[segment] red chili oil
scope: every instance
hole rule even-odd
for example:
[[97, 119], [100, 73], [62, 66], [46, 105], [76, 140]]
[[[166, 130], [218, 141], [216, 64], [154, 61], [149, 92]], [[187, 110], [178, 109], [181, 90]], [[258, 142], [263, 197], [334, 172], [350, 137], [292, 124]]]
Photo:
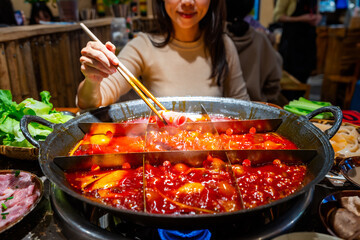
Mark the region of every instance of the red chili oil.
[[[86, 196], [118, 208], [122, 208], [161, 214], [207, 214], [237, 211], [243, 208], [252, 208], [272, 202], [285, 197], [297, 191], [302, 185], [306, 170], [306, 165], [286, 165], [277, 160], [270, 164], [262, 166], [251, 166], [250, 160], [245, 160], [240, 164], [228, 165], [226, 161], [209, 156], [204, 162], [202, 166], [190, 166], [184, 163], [172, 163], [168, 161], [158, 164], [145, 163], [145, 182], [143, 182], [143, 167], [132, 169], [129, 163], [124, 164], [120, 173], [118, 169], [108, 170], [93, 168], [95, 171], [67, 173], [66, 178], [73, 187]], [[178, 128], [169, 132], [168, 130], [152, 131], [148, 132], [146, 144], [143, 136], [116, 136], [109, 132], [102, 135], [96, 135], [86, 134], [80, 147], [75, 151], [74, 155], [153, 151], [184, 150], [248, 149], [298, 149], [294, 143], [276, 133], [256, 133], [255, 127], [245, 134], [236, 134], [230, 129], [219, 135], [199, 130], [188, 131]], [[241, 204], [240, 191], [244, 206]], [[224, 120], [218, 117], [217, 120]]]
[[[159, 166], [152, 166], [147, 163], [145, 167], [146, 189], [146, 211], [150, 213], [173, 214], [189, 214], [208, 213], [231, 212], [242, 209], [241, 203], [235, 185], [227, 168], [227, 164], [219, 159], [208, 158], [204, 163], [202, 167], [190, 167], [182, 163], [178, 163], [174, 165], [167, 161]], [[218, 164], [213, 164], [215, 160]]]
[[97, 169], [99, 170], [91, 171], [86, 171], [68, 172], [64, 174], [69, 184], [77, 191], [85, 196], [115, 207], [123, 209], [128, 209], [136, 211], [143, 211], [144, 207], [143, 200], [143, 168], [142, 166], [135, 169], [128, 169], [128, 163], [124, 163], [125, 167], [122, 169], [102, 170], [96, 167], [92, 169]]
[[252, 208], [272, 202], [290, 195], [298, 190], [302, 185], [306, 171], [306, 165], [288, 165], [281, 163], [281, 161], [277, 159], [272, 164], [256, 167], [251, 167], [248, 163], [238, 164], [234, 164], [232, 168], [244, 202], [245, 208]]

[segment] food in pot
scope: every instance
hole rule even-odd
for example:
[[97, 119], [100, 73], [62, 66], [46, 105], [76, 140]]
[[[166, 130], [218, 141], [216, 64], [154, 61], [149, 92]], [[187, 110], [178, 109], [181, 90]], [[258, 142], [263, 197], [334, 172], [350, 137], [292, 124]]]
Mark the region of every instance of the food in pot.
[[[145, 141], [145, 132], [138, 135], [118, 135], [111, 131], [101, 134], [97, 134], [87, 133], [84, 137], [72, 151], [69, 155], [84, 155], [113, 153], [155, 151], [184, 150], [207, 150], [230, 149], [297, 149], [296, 145], [284, 137], [274, 132], [262, 133], [256, 133], [256, 128], [251, 128], [249, 133], [243, 134], [237, 134], [230, 128], [223, 132], [218, 133], [213, 129], [208, 129], [203, 126], [194, 126], [189, 128], [175, 127], [159, 127], [153, 124], [148, 130]], [[225, 121], [230, 119], [228, 118], [216, 116], [211, 116], [213, 121]], [[198, 121], [203, 120], [202, 117], [187, 117], [187, 122]], [[157, 122], [155, 118], [150, 118], [149, 123]], [[145, 121], [143, 118], [139, 121]], [[132, 122], [139, 122], [135, 120]]]
[[[221, 159], [209, 155], [200, 166], [194, 167], [184, 163], [172, 163], [168, 160], [158, 164], [146, 163], [144, 174], [143, 167], [131, 168], [130, 163], [125, 163], [118, 169], [101, 169], [97, 166], [89, 171], [66, 172], [65, 176], [68, 182], [80, 193], [97, 201], [119, 208], [163, 214], [190, 214], [231, 212], [247, 208], [252, 208], [272, 202], [290, 195], [300, 188], [307, 168], [303, 165], [288, 166], [277, 160], [264, 166], [250, 166], [247, 159], [241, 164], [230, 165]], [[143, 201], [144, 197], [145, 193], [145, 205]], [[144, 175], [145, 182], [143, 182], [143, 173]]]
[[[262, 165], [251, 166], [251, 162], [247, 159], [231, 162], [226, 158], [210, 153], [200, 161], [192, 161], [185, 156], [183, 160], [175, 159], [167, 159], [159, 161], [144, 158], [144, 162], [123, 162], [120, 167], [109, 169], [102, 169], [98, 166], [93, 166], [91, 170], [69, 172], [65, 174], [67, 181], [80, 193], [95, 200], [119, 208], [162, 214], [208, 214], [237, 211], [246, 208], [252, 208], [272, 202], [290, 195], [301, 188], [306, 170], [306, 165], [286, 165], [279, 159], [271, 159]], [[230, 128], [221, 133], [201, 127], [197, 129], [177, 127], [170, 127], [158, 128], [155, 124], [147, 133], [140, 136], [118, 136], [110, 132], [94, 135], [89, 132], [71, 154], [78, 155], [129, 152], [151, 152], [175, 150], [209, 150], [232, 149], [298, 149], [294, 143], [276, 133], [256, 133], [256, 128], [251, 128], [249, 133], [237, 134]], [[227, 120], [217, 116], [216, 120]]]
[[100, 201], [118, 208], [129, 209], [136, 211], [142, 211], [144, 207], [143, 202], [143, 167], [131, 168], [130, 163], [125, 163], [118, 169], [101, 169], [97, 166], [93, 166], [90, 171], [84, 171], [70, 172], [65, 174], [67, 180], [73, 188], [84, 195], [97, 201]]
[[245, 161], [241, 164], [235, 164], [232, 166], [236, 181], [240, 189], [244, 204], [246, 208], [253, 208], [285, 197], [297, 191], [302, 184], [305, 176], [306, 166], [302, 165], [295, 165], [289, 166], [283, 163], [279, 159], [275, 159], [272, 164], [256, 167], [251, 167], [250, 161]]
[[10, 224], [11, 224], [21, 218], [28, 213], [33, 205], [40, 196], [40, 192], [33, 181], [31, 174], [26, 172], [20, 171], [16, 171], [13, 173], [0, 174], [0, 203], [1, 207], [0, 226], [0, 230]]
[[241, 202], [234, 182], [231, 176], [231, 172], [227, 170], [230, 166], [220, 159], [209, 156], [199, 167], [192, 167], [183, 163], [177, 163], [173, 164], [169, 161], [165, 161], [160, 165], [145, 164], [146, 211], [150, 213], [177, 214], [216, 213], [221, 212], [230, 212], [242, 209]]

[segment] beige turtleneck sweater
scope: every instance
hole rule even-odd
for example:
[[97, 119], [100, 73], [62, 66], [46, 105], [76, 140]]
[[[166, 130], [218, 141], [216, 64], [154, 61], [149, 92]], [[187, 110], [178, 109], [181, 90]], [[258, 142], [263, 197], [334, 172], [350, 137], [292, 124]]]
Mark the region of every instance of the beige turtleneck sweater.
[[[231, 97], [245, 100], [249, 100], [236, 49], [234, 44], [230, 38], [225, 34], [224, 37], [227, 54], [227, 59], [229, 66], [229, 76], [224, 82], [221, 87], [217, 86], [214, 79], [209, 79], [212, 68], [210, 60], [206, 55], [204, 49], [204, 44], [202, 38], [194, 42], [181, 42], [173, 39], [169, 44], [162, 48], [158, 48], [153, 46], [150, 40], [150, 35], [143, 33], [139, 33], [137, 37], [130, 41], [121, 51], [118, 56], [121, 62], [137, 77], [141, 76], [142, 82], [154, 96], [158, 97], [165, 96], [204, 96]], [[87, 108], [105, 106], [116, 102], [120, 97], [131, 89], [130, 85], [126, 81], [118, 72], [105, 79], [100, 83], [93, 83], [94, 89], [101, 88], [88, 93], [97, 106], [86, 106]]]

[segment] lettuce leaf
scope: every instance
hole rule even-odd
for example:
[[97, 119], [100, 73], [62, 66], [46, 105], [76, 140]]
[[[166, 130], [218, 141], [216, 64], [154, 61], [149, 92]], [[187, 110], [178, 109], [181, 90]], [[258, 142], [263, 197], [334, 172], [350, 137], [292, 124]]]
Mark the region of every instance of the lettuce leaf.
[[[51, 96], [48, 91], [43, 91], [40, 93], [41, 101], [36, 100], [32, 98], [28, 98], [18, 104], [12, 100], [12, 95], [10, 91], [0, 89], [0, 144], [5, 145], [23, 147], [33, 147], [25, 138], [22, 133], [20, 127], [20, 120], [25, 115], [34, 115], [39, 116], [53, 123], [58, 124], [64, 123], [74, 117], [66, 115], [53, 109], [53, 105], [50, 101]], [[52, 129], [33, 121], [28, 127], [30, 133], [37, 141], [44, 140], [52, 131]]]

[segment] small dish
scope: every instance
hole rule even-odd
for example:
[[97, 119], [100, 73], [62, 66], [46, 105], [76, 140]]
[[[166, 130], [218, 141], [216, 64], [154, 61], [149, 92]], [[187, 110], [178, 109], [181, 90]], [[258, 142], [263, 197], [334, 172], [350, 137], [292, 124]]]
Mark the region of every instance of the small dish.
[[360, 188], [360, 156], [358, 157], [352, 157], [344, 159], [340, 162], [339, 167], [342, 174], [347, 180], [356, 186]]
[[273, 238], [273, 240], [302, 240], [306, 239], [307, 240], [340, 240], [340, 238], [324, 234], [315, 232], [295, 232], [293, 233], [286, 234], [276, 237], [277, 238]]
[[325, 197], [321, 202], [319, 206], [319, 215], [322, 222], [324, 226], [330, 234], [334, 236], [339, 237], [335, 232], [331, 223], [331, 218], [333, 214], [337, 209], [342, 207], [341, 204], [341, 198], [343, 197], [358, 196], [360, 197], [360, 190], [342, 190], [344, 191], [339, 191], [331, 194]]
[[[5, 225], [0, 227], [0, 233], [1, 233], [9, 229], [16, 224], [26, 217], [31, 211], [35, 209], [35, 208], [43, 197], [44, 190], [44, 186], [42, 180], [34, 174], [26, 171], [18, 170], [0, 170], [0, 175], [11, 174], [18, 175], [22, 173], [29, 174], [31, 183], [34, 184], [33, 196], [36, 192], [37, 197], [34, 201], [26, 210], [22, 215], [16, 218], [9, 223], [5, 224]], [[7, 213], [11, 207], [7, 208], [6, 203], [6, 202], [10, 203], [12, 196], [15, 201], [16, 197], [13, 197], [15, 192], [14, 192], [6, 199], [0, 201], [2, 203], [0, 211], [1, 211], [1, 217], [0, 221], [8, 216], [12, 212]], [[26, 181], [27, 179], [26, 177], [25, 180], [19, 181], [19, 184], [21, 184], [21, 186], [28, 186]], [[24, 199], [28, 200], [27, 195], [20, 199]], [[25, 188], [20, 187], [18, 188], [14, 188], [20, 190]], [[17, 205], [17, 202], [13, 204]], [[6, 208], [5, 210], [4, 208], [4, 204]]]

